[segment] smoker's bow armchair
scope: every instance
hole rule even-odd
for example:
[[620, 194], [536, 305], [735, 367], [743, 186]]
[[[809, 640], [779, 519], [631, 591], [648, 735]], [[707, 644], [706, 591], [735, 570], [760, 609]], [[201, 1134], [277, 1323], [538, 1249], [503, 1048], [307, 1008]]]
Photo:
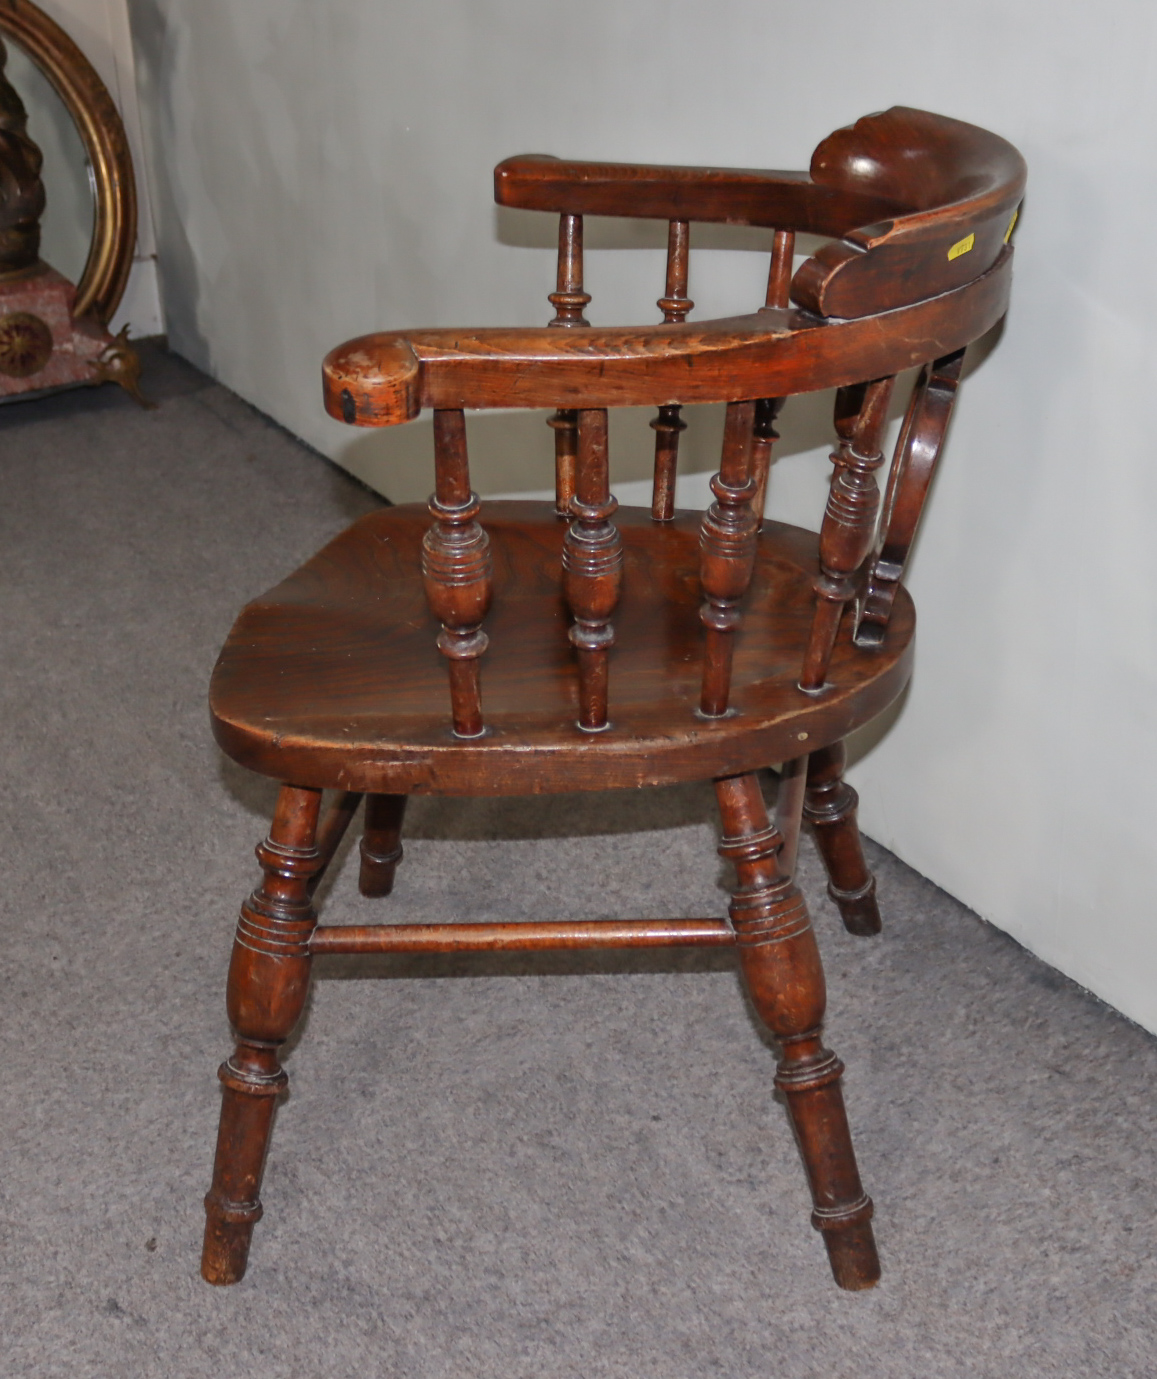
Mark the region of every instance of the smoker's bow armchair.
[[[915, 613], [900, 580], [952, 408], [965, 347], [999, 321], [1008, 303], [1012, 253], [1008, 240], [1026, 179], [1022, 158], [1007, 142], [970, 124], [897, 107], [825, 138], [807, 174], [581, 163], [530, 155], [496, 169], [496, 200], [561, 216], [553, 329], [407, 330], [366, 336], [333, 350], [323, 365], [326, 408], [352, 426], [390, 426], [434, 410], [434, 493], [428, 508], [392, 507], [365, 517], [239, 616], [214, 672], [210, 704], [216, 740], [234, 760], [283, 782], [269, 838], [257, 849], [264, 879], [241, 910], [227, 992], [237, 1049], [220, 1070], [225, 1091], [202, 1265], [209, 1282], [232, 1283], [244, 1274], [276, 1096], [287, 1083], [277, 1055], [303, 1009], [313, 955], [680, 945], [734, 946], [754, 1005], [783, 1051], [774, 1082], [786, 1096], [837, 1284], [863, 1289], [879, 1277], [869, 1200], [860, 1182], [842, 1101], [839, 1059], [823, 1046], [824, 983], [816, 942], [792, 872], [801, 814], [814, 825], [835, 900], [853, 933], [875, 933], [880, 922], [856, 827], [854, 794], [842, 779], [844, 737], [888, 706], [909, 676]], [[393, 885], [405, 800], [411, 793], [489, 795], [640, 787], [712, 779], [722, 815], [721, 851], [737, 875], [728, 918], [519, 923], [319, 926], [311, 894], [364, 794], [361, 891], [385, 896]], [[584, 214], [661, 217], [671, 224], [662, 325], [591, 329], [583, 318], [582, 227]], [[835, 387], [836, 467], [819, 535], [760, 519], [777, 412], [787, 396]], [[477, 408], [553, 408], [557, 502], [479, 502], [469, 483], [464, 412]], [[707, 220], [775, 229], [766, 304], [749, 316], [688, 324], [688, 225]], [[607, 408], [657, 407], [653, 508], [617, 510], [608, 479]], [[673, 508], [681, 404], [728, 404], [714, 501], [701, 517]], [[875, 475], [895, 376], [920, 365], [881, 504]], [[783, 762], [776, 821], [768, 819], [756, 772]], [[793, 274], [795, 233], [829, 237]], [[322, 791], [338, 791], [323, 817]]]

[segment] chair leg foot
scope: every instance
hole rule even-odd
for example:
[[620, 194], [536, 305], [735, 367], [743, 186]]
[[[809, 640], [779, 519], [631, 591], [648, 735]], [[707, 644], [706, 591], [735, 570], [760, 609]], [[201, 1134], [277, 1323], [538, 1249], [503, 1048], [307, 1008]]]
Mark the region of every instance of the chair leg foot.
[[873, 1286], [880, 1274], [871, 1228], [872, 1200], [863, 1192], [840, 1088], [843, 1064], [823, 1043], [820, 1030], [826, 1003], [823, 969], [804, 899], [782, 866], [783, 837], [768, 819], [756, 776], [750, 775], [716, 781], [724, 834], [719, 851], [736, 866], [738, 882], [730, 907], [744, 979], [755, 1011], [779, 1041], [783, 1052], [774, 1081], [786, 1100], [813, 1197], [812, 1223], [822, 1232], [838, 1286], [854, 1290]]
[[881, 1271], [873, 1233], [870, 1221], [840, 1230], [824, 1230], [823, 1235], [834, 1280], [840, 1288], [849, 1291], [863, 1291], [873, 1288], [880, 1279]]
[[214, 1286], [238, 1283], [245, 1273], [254, 1225], [261, 1217], [260, 1189], [277, 1100], [288, 1080], [278, 1061], [278, 1050], [301, 1015], [308, 990], [310, 969], [309, 941], [317, 920], [310, 898], [313, 878], [324, 862], [316, 845], [321, 790], [283, 786], [269, 837], [257, 850], [264, 874], [262, 883], [242, 907], [230, 967], [227, 998], [229, 1019], [239, 1037], [234, 1054], [219, 1070], [223, 1094], [212, 1185], [205, 1199], [206, 1223], [201, 1266], [202, 1277]]
[[238, 1282], [245, 1274], [253, 1229], [263, 1212], [259, 1192], [277, 1099], [287, 1084], [287, 1077], [276, 1063], [274, 1051], [240, 1046], [234, 1058], [223, 1064], [218, 1073], [224, 1087], [213, 1184], [205, 1199], [206, 1223], [201, 1266], [202, 1277], [211, 1284], [222, 1286]]
[[370, 898], [387, 896], [392, 892], [397, 866], [404, 856], [400, 838], [407, 800], [405, 795], [372, 794], [367, 797], [365, 830], [360, 846], [361, 863], [359, 877], [359, 890], [362, 895]]
[[811, 824], [829, 878], [828, 893], [839, 910], [846, 929], [856, 936], [870, 936], [879, 933], [882, 927], [876, 896], [876, 882], [865, 861], [857, 821], [858, 794], [843, 778], [846, 761], [846, 750], [842, 741], [810, 754], [803, 816]]

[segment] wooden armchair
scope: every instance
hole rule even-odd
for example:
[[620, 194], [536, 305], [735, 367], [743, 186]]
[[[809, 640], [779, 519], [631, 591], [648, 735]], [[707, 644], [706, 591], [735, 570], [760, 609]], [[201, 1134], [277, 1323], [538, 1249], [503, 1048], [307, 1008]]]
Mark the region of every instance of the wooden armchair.
[[[210, 702], [217, 741], [236, 761], [284, 782], [269, 837], [257, 850], [264, 878], [241, 911], [227, 990], [237, 1049], [221, 1069], [224, 1095], [202, 1270], [211, 1283], [234, 1283], [245, 1270], [275, 1100], [287, 1083], [277, 1054], [303, 1009], [313, 955], [680, 945], [734, 945], [754, 1005], [783, 1050], [775, 1078], [793, 1119], [832, 1269], [842, 1288], [871, 1287], [880, 1269], [840, 1093], [841, 1062], [821, 1042], [825, 984], [813, 933], [792, 873], [801, 812], [814, 824], [836, 901], [853, 933], [877, 932], [880, 920], [856, 830], [854, 793], [842, 780], [844, 737], [894, 700], [909, 676], [915, 613], [900, 580], [953, 403], [965, 347], [1001, 319], [1008, 301], [1012, 252], [1008, 242], [1025, 181], [1024, 161], [1006, 141], [967, 124], [899, 107], [835, 132], [816, 149], [809, 174], [576, 163], [535, 156], [510, 159], [495, 170], [498, 202], [560, 214], [554, 328], [408, 331], [369, 335], [333, 350], [323, 366], [326, 408], [352, 425], [389, 426], [434, 409], [435, 490], [428, 509], [395, 506], [362, 519], [239, 617], [215, 669]], [[723, 817], [721, 850], [738, 880], [725, 918], [409, 925], [319, 926], [310, 896], [364, 793], [361, 891], [386, 896], [393, 885], [405, 800], [412, 793], [487, 795], [629, 788], [711, 778]], [[671, 223], [661, 326], [591, 329], [583, 319], [582, 218], [587, 214], [663, 217]], [[760, 520], [776, 415], [786, 396], [836, 387], [834, 473], [820, 533]], [[557, 503], [479, 502], [469, 481], [464, 410], [553, 407]], [[698, 220], [775, 228], [766, 305], [749, 316], [687, 324], [689, 224]], [[606, 408], [642, 404], [657, 406], [653, 508], [618, 510], [609, 488]], [[713, 502], [701, 518], [673, 509], [681, 404], [726, 402], [726, 425]], [[876, 474], [895, 375], [921, 364], [881, 504]], [[784, 762], [776, 821], [768, 819], [756, 772]], [[796, 231], [832, 237], [792, 275]], [[322, 791], [339, 792], [323, 818]]]

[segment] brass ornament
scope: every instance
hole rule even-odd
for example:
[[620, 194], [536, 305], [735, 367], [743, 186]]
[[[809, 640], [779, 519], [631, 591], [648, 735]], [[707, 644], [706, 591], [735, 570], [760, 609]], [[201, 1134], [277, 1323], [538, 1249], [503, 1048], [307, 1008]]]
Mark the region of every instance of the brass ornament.
[[54, 347], [50, 329], [42, 319], [30, 312], [14, 312], [0, 318], [0, 373], [13, 378], [27, 378], [41, 371], [47, 363]]
[[106, 326], [119, 304], [131, 269], [136, 239], [137, 209], [133, 168], [123, 124], [104, 82], [66, 32], [29, 0], [0, 0], [0, 35], [16, 42], [40, 69], [66, 107], [82, 139], [96, 183], [93, 237], [86, 265], [77, 288], [73, 312], [77, 318], [87, 316]]

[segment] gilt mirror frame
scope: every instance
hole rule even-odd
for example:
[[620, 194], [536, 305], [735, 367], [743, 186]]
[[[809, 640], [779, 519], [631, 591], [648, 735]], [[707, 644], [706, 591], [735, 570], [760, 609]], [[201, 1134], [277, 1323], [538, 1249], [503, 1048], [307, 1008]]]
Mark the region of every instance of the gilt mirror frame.
[[137, 205], [133, 167], [123, 122], [105, 84], [68, 33], [29, 0], [0, 0], [0, 37], [14, 41], [44, 75], [64, 105], [78, 130], [93, 172], [95, 185], [93, 233], [88, 257], [75, 293], [74, 317], [89, 316], [106, 327], [122, 298], [132, 265], [136, 243]]

